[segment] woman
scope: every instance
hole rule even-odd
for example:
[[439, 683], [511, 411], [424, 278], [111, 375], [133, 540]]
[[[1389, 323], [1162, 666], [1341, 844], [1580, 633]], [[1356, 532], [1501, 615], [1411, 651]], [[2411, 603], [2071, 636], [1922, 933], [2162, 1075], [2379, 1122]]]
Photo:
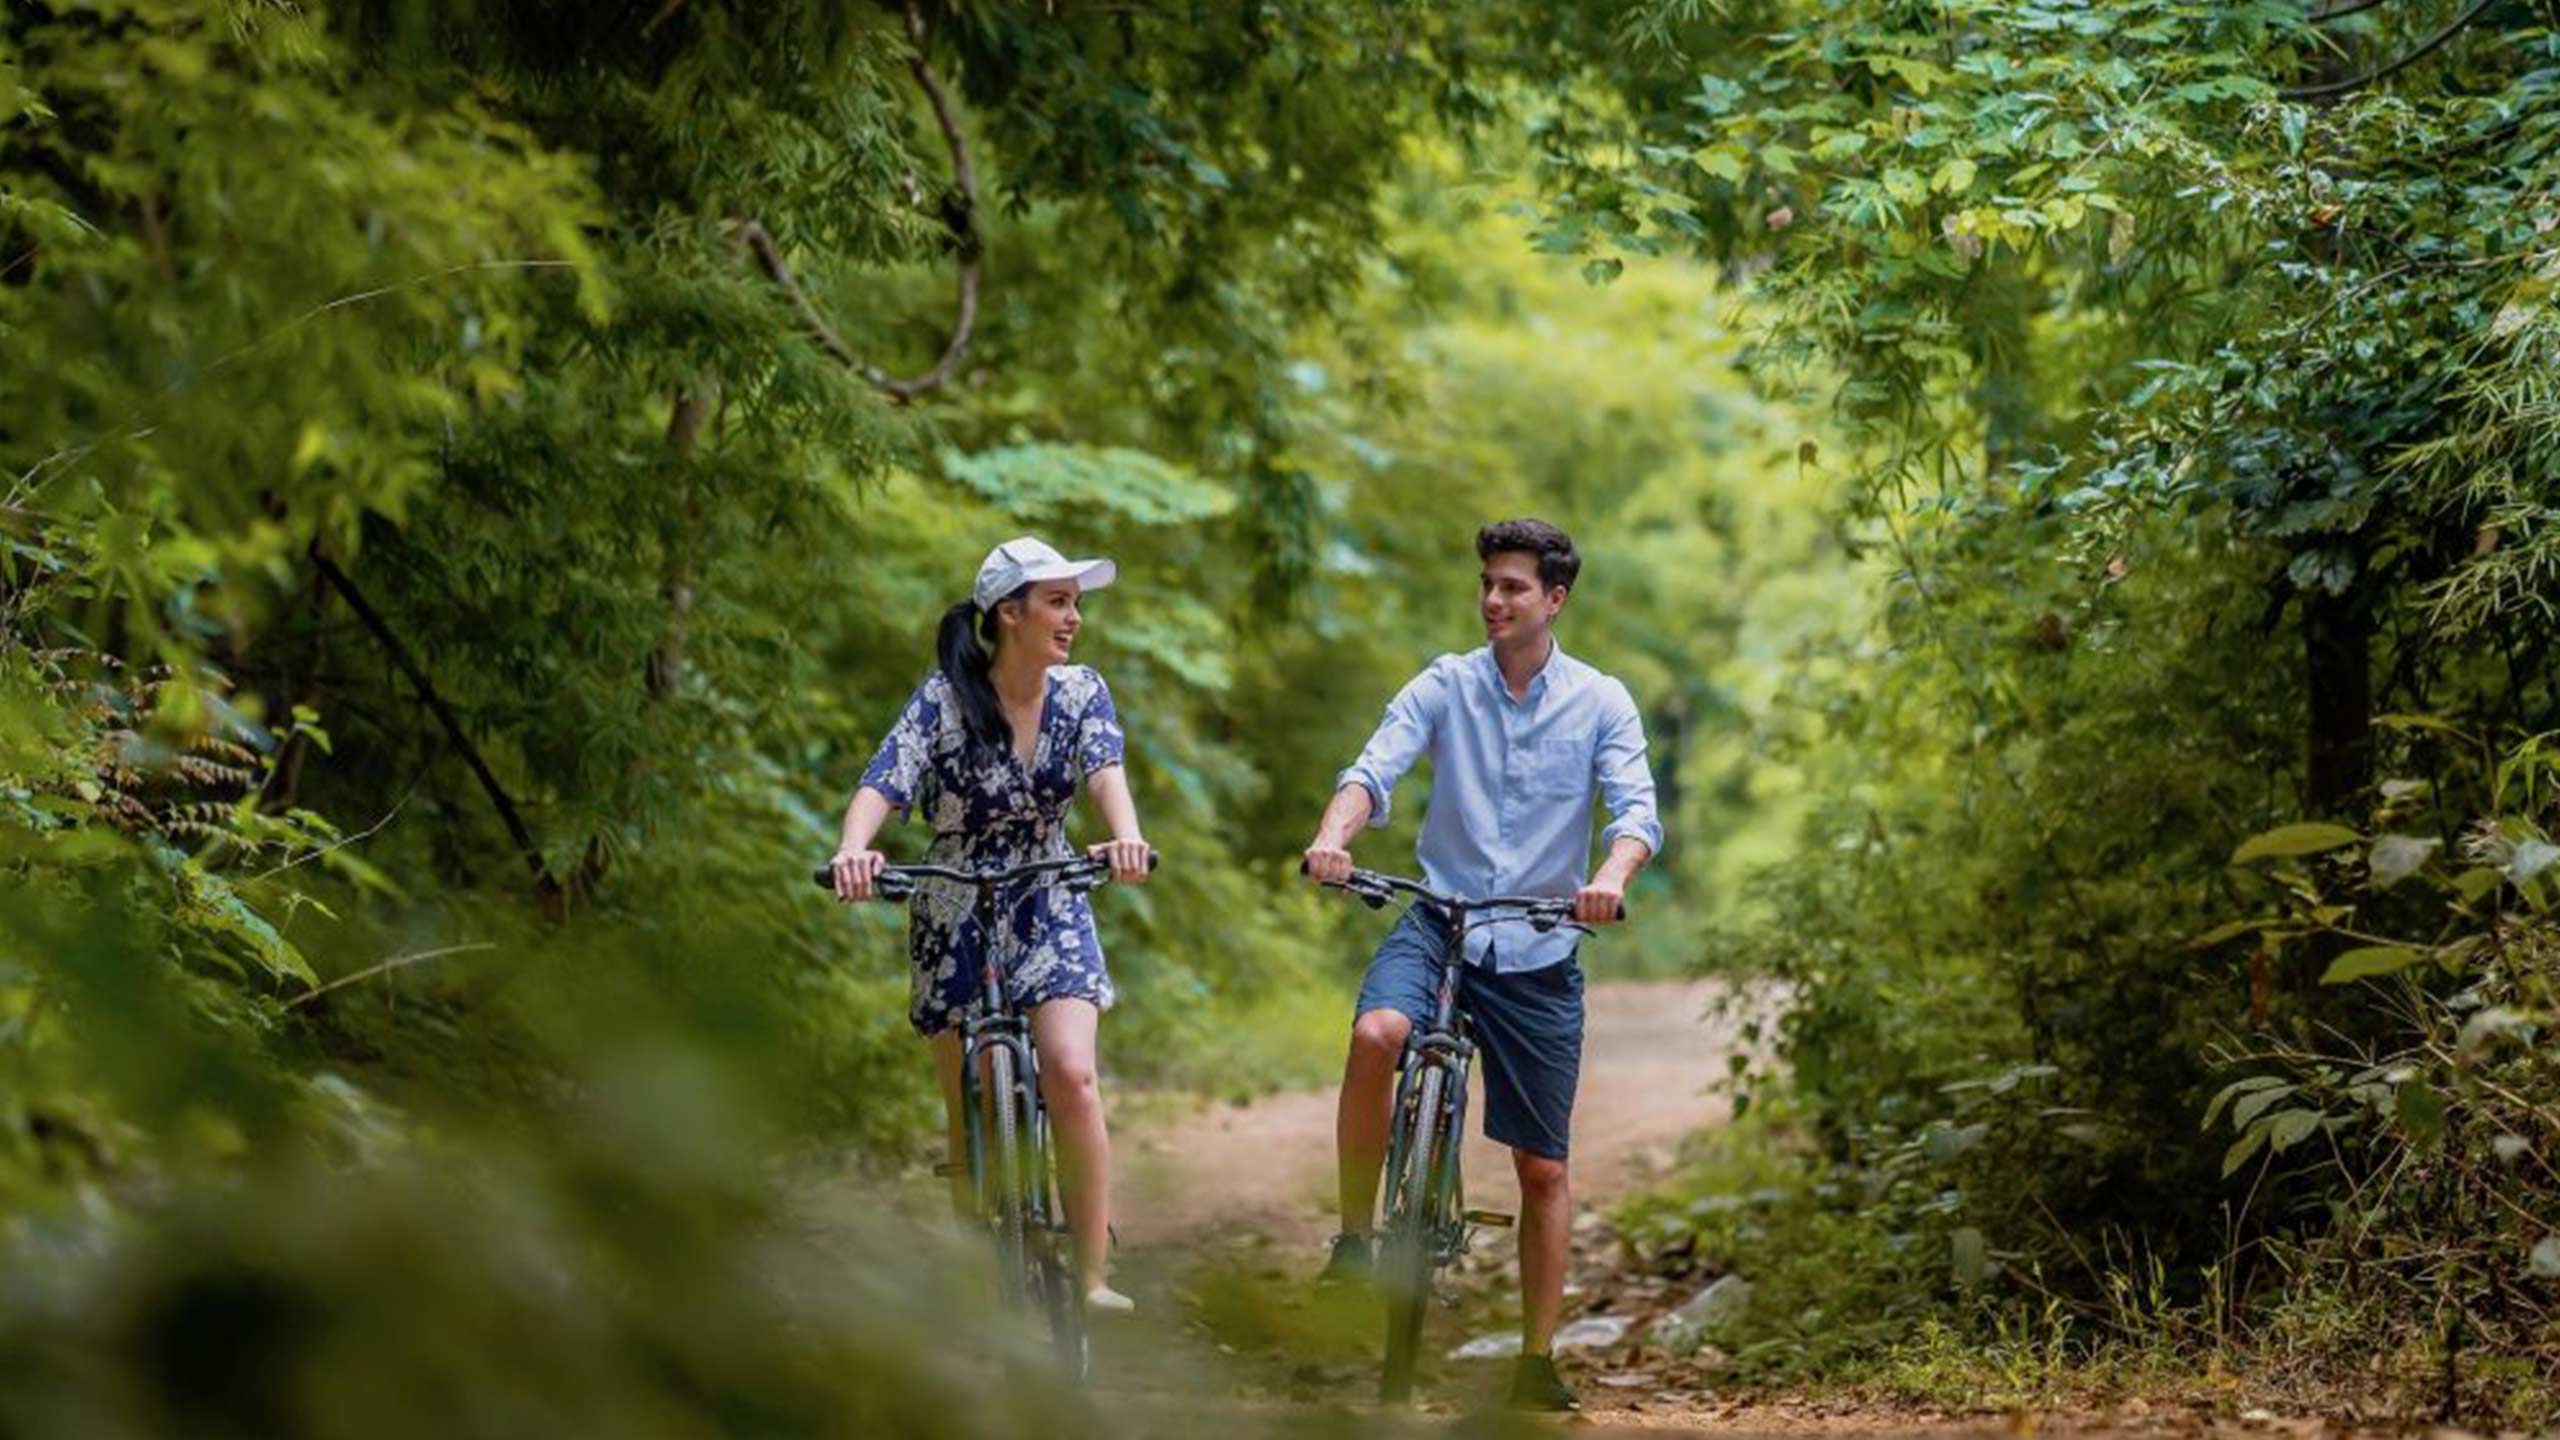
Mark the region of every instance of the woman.
[[[1110, 560], [1070, 561], [1041, 540], [1023, 536], [996, 547], [981, 564], [971, 596], [942, 617], [936, 670], [919, 686], [867, 768], [845, 815], [833, 866], [836, 894], [847, 902], [870, 899], [885, 859], [872, 843], [889, 814], [921, 804], [934, 832], [929, 863], [992, 869], [1069, 853], [1063, 819], [1082, 777], [1113, 839], [1089, 848], [1119, 883], [1144, 883], [1149, 860], [1122, 765], [1124, 741], [1110, 694], [1096, 671], [1065, 663], [1080, 627], [1079, 594], [1111, 584], [1117, 568]], [[1059, 1143], [1065, 1201], [1089, 1308], [1125, 1312], [1134, 1306], [1107, 1285], [1109, 1145], [1095, 1066], [1098, 1018], [1114, 996], [1087, 899], [1058, 887], [1034, 885], [1006, 906], [1004, 946], [1012, 995], [1032, 1019], [1043, 1096]], [[911, 899], [912, 1023], [930, 1041], [945, 1100], [953, 1156], [966, 1145], [960, 1098], [962, 1050], [958, 1021], [979, 986], [985, 942], [963, 890], [928, 882]], [[966, 1177], [955, 1174], [955, 1194], [966, 1206]]]

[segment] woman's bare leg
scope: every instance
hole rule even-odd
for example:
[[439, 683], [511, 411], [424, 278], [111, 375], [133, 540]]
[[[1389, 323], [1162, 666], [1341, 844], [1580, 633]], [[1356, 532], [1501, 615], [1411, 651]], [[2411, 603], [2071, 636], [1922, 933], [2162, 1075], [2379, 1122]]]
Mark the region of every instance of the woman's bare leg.
[[946, 1104], [950, 1188], [956, 1216], [965, 1221], [971, 1217], [975, 1209], [967, 1161], [967, 1142], [961, 1096], [962, 1036], [955, 1028], [931, 1036], [929, 1042], [938, 1079]]
[[1075, 1240], [1081, 1288], [1089, 1292], [1104, 1285], [1107, 1270], [1109, 1219], [1109, 1144], [1096, 1067], [1099, 1008], [1084, 999], [1059, 999], [1040, 1005], [1032, 1014], [1043, 1096], [1059, 1146], [1062, 1187], [1068, 1219]]

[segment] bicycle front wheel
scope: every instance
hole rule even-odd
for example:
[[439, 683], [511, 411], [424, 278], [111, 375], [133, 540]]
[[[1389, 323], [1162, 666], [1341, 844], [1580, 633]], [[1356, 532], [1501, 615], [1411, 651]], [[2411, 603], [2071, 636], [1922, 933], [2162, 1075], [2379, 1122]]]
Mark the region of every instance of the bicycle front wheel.
[[1069, 1378], [1081, 1382], [1089, 1377], [1090, 1359], [1084, 1300], [1074, 1266], [1067, 1259], [1072, 1250], [1063, 1235], [1053, 1231], [1041, 1250], [1034, 1276], [1040, 1306], [1046, 1319], [1057, 1365]]
[[994, 1113], [992, 1154], [981, 1176], [994, 1193], [981, 1195], [982, 1211], [991, 1228], [995, 1248], [1000, 1301], [1010, 1310], [1021, 1311], [1029, 1301], [1025, 1281], [1026, 1198], [1023, 1177], [1021, 1097], [1015, 1079], [1015, 1058], [1011, 1050], [1000, 1045], [989, 1050], [989, 1093]]
[[1037, 1197], [1043, 1202], [1033, 1218], [1037, 1222], [1030, 1280], [1046, 1323], [1057, 1364], [1068, 1377], [1080, 1383], [1090, 1377], [1090, 1353], [1083, 1291], [1072, 1234], [1066, 1222], [1062, 1191], [1058, 1181], [1054, 1132], [1044, 1111], [1039, 1110], [1032, 1153]]
[[1399, 1107], [1399, 1123], [1407, 1132], [1398, 1150], [1401, 1173], [1390, 1178], [1389, 1204], [1378, 1263], [1378, 1278], [1386, 1300], [1387, 1332], [1380, 1393], [1384, 1403], [1401, 1403], [1409, 1396], [1418, 1362], [1434, 1262], [1439, 1158], [1445, 1139], [1441, 1132], [1441, 1089], [1446, 1077], [1437, 1065], [1424, 1065], [1412, 1088], [1410, 1108]]

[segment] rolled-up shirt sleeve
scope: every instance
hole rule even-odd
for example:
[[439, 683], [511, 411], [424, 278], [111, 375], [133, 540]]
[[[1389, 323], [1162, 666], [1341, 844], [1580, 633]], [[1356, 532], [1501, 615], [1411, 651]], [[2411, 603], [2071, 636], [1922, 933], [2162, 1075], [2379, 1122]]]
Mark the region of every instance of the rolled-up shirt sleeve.
[[1387, 705], [1384, 717], [1353, 764], [1337, 776], [1336, 790], [1358, 783], [1370, 793], [1372, 806], [1368, 824], [1374, 828], [1388, 823], [1393, 787], [1433, 745], [1447, 700], [1444, 667], [1436, 663], [1408, 683]]
[[1612, 847], [1621, 836], [1640, 839], [1655, 856], [1661, 852], [1663, 839], [1640, 710], [1624, 687], [1613, 683], [1615, 697], [1603, 725], [1594, 760], [1597, 784], [1611, 819], [1603, 834], [1603, 847]]

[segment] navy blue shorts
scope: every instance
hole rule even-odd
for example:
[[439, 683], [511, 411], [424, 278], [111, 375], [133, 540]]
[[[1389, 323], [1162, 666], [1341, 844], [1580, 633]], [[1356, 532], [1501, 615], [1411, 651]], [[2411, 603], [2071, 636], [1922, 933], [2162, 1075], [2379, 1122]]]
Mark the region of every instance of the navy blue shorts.
[[[1458, 1006], [1469, 1022], [1484, 1064], [1480, 1070], [1484, 1134], [1496, 1143], [1559, 1161], [1568, 1155], [1571, 1112], [1576, 1094], [1584, 1026], [1584, 977], [1576, 958], [1535, 970], [1502, 975], [1480, 966], [1466, 966], [1459, 983]], [[1418, 905], [1407, 911], [1382, 943], [1363, 980], [1356, 1013], [1393, 1009], [1420, 1026], [1432, 1017], [1439, 959], [1447, 932], [1446, 921]]]

